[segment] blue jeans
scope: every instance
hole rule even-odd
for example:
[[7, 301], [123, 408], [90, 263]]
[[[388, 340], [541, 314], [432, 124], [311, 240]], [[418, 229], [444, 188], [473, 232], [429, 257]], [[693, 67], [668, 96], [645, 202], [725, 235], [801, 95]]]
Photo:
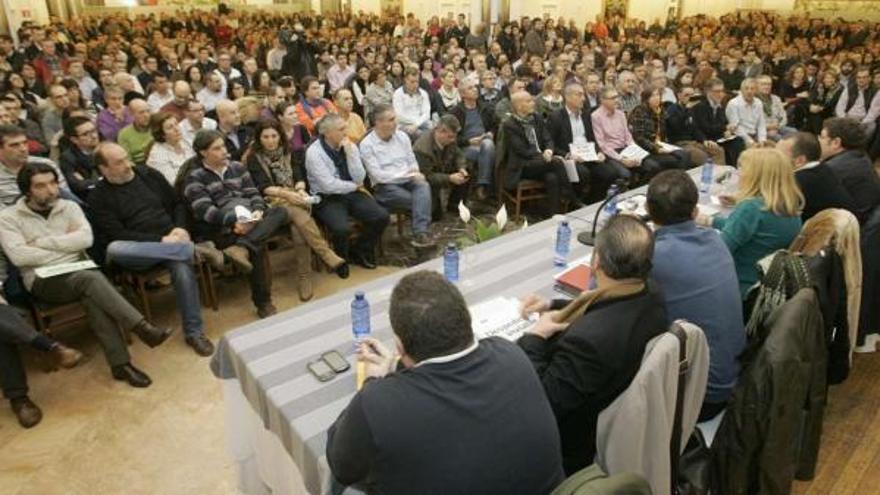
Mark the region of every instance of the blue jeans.
[[203, 333], [203, 325], [198, 285], [193, 269], [194, 245], [189, 243], [138, 242], [132, 241], [114, 241], [107, 246], [107, 263], [116, 265], [124, 269], [134, 271], [146, 271], [160, 264], [170, 271], [185, 336], [195, 336]]
[[430, 185], [425, 181], [408, 180], [408, 182], [393, 184], [379, 184], [375, 186], [374, 197], [379, 204], [390, 210], [407, 210], [411, 212], [412, 218], [412, 229], [414, 234], [430, 233], [431, 212], [432, 206]]
[[470, 161], [476, 162], [478, 166], [477, 181], [477, 185], [488, 186], [492, 185], [495, 160], [495, 143], [490, 139], [485, 139], [477, 146], [468, 146], [463, 150], [465, 158]]

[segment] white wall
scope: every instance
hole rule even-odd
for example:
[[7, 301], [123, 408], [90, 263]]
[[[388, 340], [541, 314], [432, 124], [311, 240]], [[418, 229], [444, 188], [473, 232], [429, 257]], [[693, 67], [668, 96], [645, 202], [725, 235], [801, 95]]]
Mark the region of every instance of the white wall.
[[[477, 0], [473, 1], [465, 0], [403, 0], [402, 5], [403, 14], [413, 13], [422, 23], [423, 28], [428, 19], [435, 15], [442, 18], [448, 17], [451, 14], [454, 18], [460, 13], [465, 13], [468, 17], [471, 23], [476, 23], [482, 21], [482, 1]], [[360, 4], [360, 0], [356, 1]]]

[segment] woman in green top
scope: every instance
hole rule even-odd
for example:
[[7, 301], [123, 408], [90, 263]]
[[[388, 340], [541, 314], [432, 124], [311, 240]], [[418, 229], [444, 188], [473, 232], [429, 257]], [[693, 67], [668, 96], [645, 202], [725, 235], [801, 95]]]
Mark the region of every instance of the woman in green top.
[[800, 213], [804, 203], [803, 196], [796, 183], [792, 164], [782, 153], [774, 149], [753, 148], [746, 151], [739, 158], [740, 179], [738, 192], [734, 195], [735, 209], [727, 218], [716, 218], [711, 221], [701, 216], [700, 221], [719, 230], [734, 259], [741, 292], [744, 299], [750, 287], [758, 281], [757, 261], [777, 250], [787, 248], [798, 234], [801, 227]]

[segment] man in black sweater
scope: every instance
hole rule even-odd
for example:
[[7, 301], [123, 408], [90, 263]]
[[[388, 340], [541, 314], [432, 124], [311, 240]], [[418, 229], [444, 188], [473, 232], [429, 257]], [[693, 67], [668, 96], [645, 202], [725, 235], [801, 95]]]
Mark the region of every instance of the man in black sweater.
[[691, 110], [696, 140], [708, 147], [713, 147], [713, 143], [720, 146], [724, 149], [726, 164], [736, 165], [739, 156], [745, 148], [745, 143], [742, 138], [733, 136], [733, 126], [728, 125], [724, 103], [724, 84], [720, 79], [714, 78], [708, 80], [703, 89], [706, 98], [695, 105]]
[[818, 140], [815, 135], [805, 132], [798, 132], [789, 135], [777, 143], [776, 147], [790, 158], [795, 169], [795, 178], [803, 194], [805, 202], [801, 217], [804, 222], [822, 210], [830, 208], [839, 208], [847, 210], [855, 214], [855, 204], [847, 191], [826, 163], [820, 162], [821, 154], [821, 148]]
[[128, 270], [141, 271], [162, 265], [170, 271], [183, 326], [186, 343], [200, 356], [212, 356], [214, 347], [204, 333], [197, 281], [193, 269], [194, 246], [187, 231], [185, 205], [177, 200], [173, 190], [160, 173], [144, 165], [133, 167], [124, 148], [114, 143], [108, 142], [99, 145], [94, 154], [94, 161], [103, 178], [88, 196], [100, 252], [106, 252], [105, 262]]
[[540, 383], [525, 355], [513, 344], [497, 337], [475, 342], [467, 305], [457, 288], [435, 272], [421, 271], [403, 277], [392, 292], [389, 314], [400, 361], [377, 340], [367, 338], [360, 346], [359, 359], [365, 362], [366, 383], [328, 431], [327, 459], [335, 480], [345, 485], [356, 485], [367, 492], [391, 495], [430, 494], [549, 494], [563, 479], [559, 442], [552, 413]]
[[593, 250], [592, 275], [597, 280], [597, 288], [583, 293], [572, 302], [547, 300], [537, 295], [530, 295], [522, 300], [523, 314], [542, 313], [541, 318], [518, 342], [534, 365], [555, 414], [561, 437], [564, 468], [568, 476], [592, 463], [595, 455], [598, 415], [628, 387], [639, 369], [647, 342], [666, 330], [666, 313], [663, 298], [646, 284], [650, 272], [654, 245], [652, 233], [644, 223], [634, 217], [617, 215], [600, 231]]
[[825, 121], [819, 137], [822, 160], [831, 170], [848, 192], [854, 203], [854, 213], [862, 225], [872, 210], [880, 204], [880, 180], [873, 168], [872, 162], [863, 149], [866, 139], [864, 128], [857, 120], [846, 118], [832, 118]]

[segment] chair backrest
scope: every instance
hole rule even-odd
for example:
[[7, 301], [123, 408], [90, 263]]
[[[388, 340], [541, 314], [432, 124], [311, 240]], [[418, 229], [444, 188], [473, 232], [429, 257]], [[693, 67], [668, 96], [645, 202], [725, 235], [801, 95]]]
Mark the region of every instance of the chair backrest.
[[505, 187], [504, 183], [505, 177], [504, 171], [507, 161], [508, 150], [506, 133], [503, 125], [506, 119], [499, 124], [497, 133], [495, 137], [495, 171], [496, 197], [502, 198], [502, 194]]
[[[632, 472], [644, 477], [655, 495], [670, 495], [672, 483], [672, 468], [670, 456], [670, 443], [673, 436], [679, 380], [679, 364], [680, 340], [671, 332], [666, 332], [650, 340], [646, 347], [641, 366], [629, 387], [599, 415], [597, 427], [597, 464], [610, 474]], [[708, 377], [708, 345], [702, 331], [696, 326], [686, 322], [676, 322], [687, 336], [686, 352], [688, 371], [683, 377], [684, 387], [679, 452], [683, 449], [694, 428], [704, 396]]]
[[609, 476], [598, 465], [594, 464], [573, 474], [554, 490], [551, 495], [651, 495], [651, 487], [644, 478], [634, 473], [620, 473]]

